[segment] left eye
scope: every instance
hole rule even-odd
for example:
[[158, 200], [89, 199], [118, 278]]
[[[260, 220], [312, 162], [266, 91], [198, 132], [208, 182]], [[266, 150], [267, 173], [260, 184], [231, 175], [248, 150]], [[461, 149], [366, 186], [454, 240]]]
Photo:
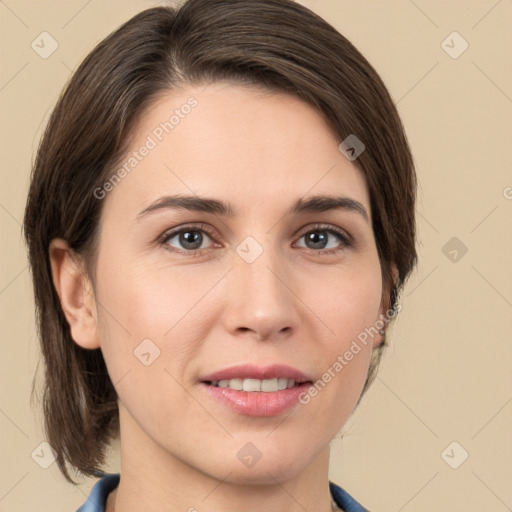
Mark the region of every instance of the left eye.
[[[341, 241], [341, 246], [349, 246], [350, 244], [348, 238], [342, 233], [332, 228], [327, 228], [319, 227], [308, 231], [301, 236], [300, 239], [305, 239], [305, 247], [311, 249], [316, 249], [321, 251], [332, 252], [336, 251], [339, 247]], [[339, 240], [332, 243], [334, 244], [329, 245], [329, 235], [331, 235], [331, 242], [333, 238]]]

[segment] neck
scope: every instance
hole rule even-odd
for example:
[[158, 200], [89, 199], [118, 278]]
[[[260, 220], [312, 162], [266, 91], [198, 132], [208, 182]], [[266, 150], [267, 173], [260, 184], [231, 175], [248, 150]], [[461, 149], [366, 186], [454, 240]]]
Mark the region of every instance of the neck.
[[333, 511], [328, 482], [329, 445], [302, 471], [296, 475], [290, 468], [275, 468], [256, 471], [257, 465], [247, 471], [245, 476], [235, 475], [233, 471], [225, 471], [220, 478], [213, 474], [201, 471], [168, 452], [145, 436], [136, 436], [137, 428], [133, 425], [123, 431], [122, 423], [121, 462], [121, 479], [117, 488], [109, 497], [105, 512], [134, 512], [142, 510], [158, 510], [162, 512], [198, 512], [206, 509], [210, 512], [261, 512], [302, 512], [306, 510], [329, 512]]

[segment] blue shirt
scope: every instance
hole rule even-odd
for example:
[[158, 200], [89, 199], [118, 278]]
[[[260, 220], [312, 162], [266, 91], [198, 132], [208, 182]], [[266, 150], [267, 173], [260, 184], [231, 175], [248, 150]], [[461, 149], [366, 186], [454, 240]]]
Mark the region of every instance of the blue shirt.
[[[120, 473], [115, 474], [107, 474], [100, 479], [92, 488], [87, 501], [75, 512], [104, 512], [108, 494], [116, 488], [120, 479]], [[345, 512], [369, 512], [342, 488], [329, 481], [329, 486], [332, 497], [339, 507]]]

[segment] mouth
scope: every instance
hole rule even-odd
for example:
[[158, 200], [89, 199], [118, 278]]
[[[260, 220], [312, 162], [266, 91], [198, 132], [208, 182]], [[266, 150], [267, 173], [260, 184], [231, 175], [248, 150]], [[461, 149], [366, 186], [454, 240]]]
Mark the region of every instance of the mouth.
[[215, 381], [202, 381], [206, 384], [216, 387], [248, 392], [258, 392], [269, 393], [286, 390], [300, 385], [306, 383], [312, 383], [309, 381], [305, 380], [301, 382], [296, 381], [293, 379], [288, 379], [284, 377], [260, 380], [255, 378], [240, 378], [226, 379]]
[[305, 392], [313, 382], [309, 376], [293, 367], [282, 365], [275, 365], [260, 367], [250, 364], [246, 364], [224, 369], [201, 378], [199, 382], [210, 397], [238, 413], [248, 416], [274, 416], [282, 413], [298, 403], [301, 393]]
[[204, 383], [216, 387], [234, 389], [232, 390], [251, 392], [274, 392], [288, 389], [307, 382], [311, 383], [312, 379], [305, 373], [291, 366], [280, 364], [275, 364], [264, 366], [260, 366], [249, 363], [245, 363], [223, 369], [204, 376], [200, 380]]

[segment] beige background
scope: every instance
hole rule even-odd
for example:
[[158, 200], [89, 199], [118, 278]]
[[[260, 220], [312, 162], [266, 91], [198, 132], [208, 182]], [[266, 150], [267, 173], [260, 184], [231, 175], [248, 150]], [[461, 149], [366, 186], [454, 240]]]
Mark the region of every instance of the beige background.
[[[391, 344], [376, 382], [344, 429], [345, 440], [333, 442], [331, 477], [374, 512], [503, 512], [512, 509], [512, 379], [511, 375], [512, 291], [512, 0], [447, 1], [407, 0], [392, 1], [312, 0], [302, 2], [324, 17], [353, 42], [381, 74], [400, 110], [415, 157], [420, 183], [418, 213], [420, 263], [403, 296], [403, 309], [390, 335]], [[30, 384], [39, 358], [35, 335], [31, 286], [20, 229], [31, 163], [43, 127], [61, 89], [75, 67], [102, 37], [140, 10], [157, 4], [148, 0], [70, 0], [64, 1], [0, 0], [1, 38], [0, 102], [3, 122], [0, 137], [2, 148], [0, 207], [1, 243], [0, 306], [2, 386], [0, 400], [0, 512], [37, 511], [71, 512], [83, 503], [94, 481], [86, 481], [77, 489], [65, 482], [54, 463], [45, 471], [30, 456], [43, 440], [39, 419], [29, 405]], [[48, 59], [43, 59], [31, 49], [31, 43], [42, 31], [48, 31], [60, 46]], [[470, 44], [467, 50], [454, 60], [440, 44], [455, 30]], [[445, 244], [454, 236], [469, 249], [453, 263]], [[470, 457], [455, 470], [446, 463], [459, 463], [464, 449]], [[461, 40], [448, 38], [452, 52], [461, 48]], [[119, 469], [115, 453], [110, 471]], [[445, 451], [454, 440], [461, 445]]]

